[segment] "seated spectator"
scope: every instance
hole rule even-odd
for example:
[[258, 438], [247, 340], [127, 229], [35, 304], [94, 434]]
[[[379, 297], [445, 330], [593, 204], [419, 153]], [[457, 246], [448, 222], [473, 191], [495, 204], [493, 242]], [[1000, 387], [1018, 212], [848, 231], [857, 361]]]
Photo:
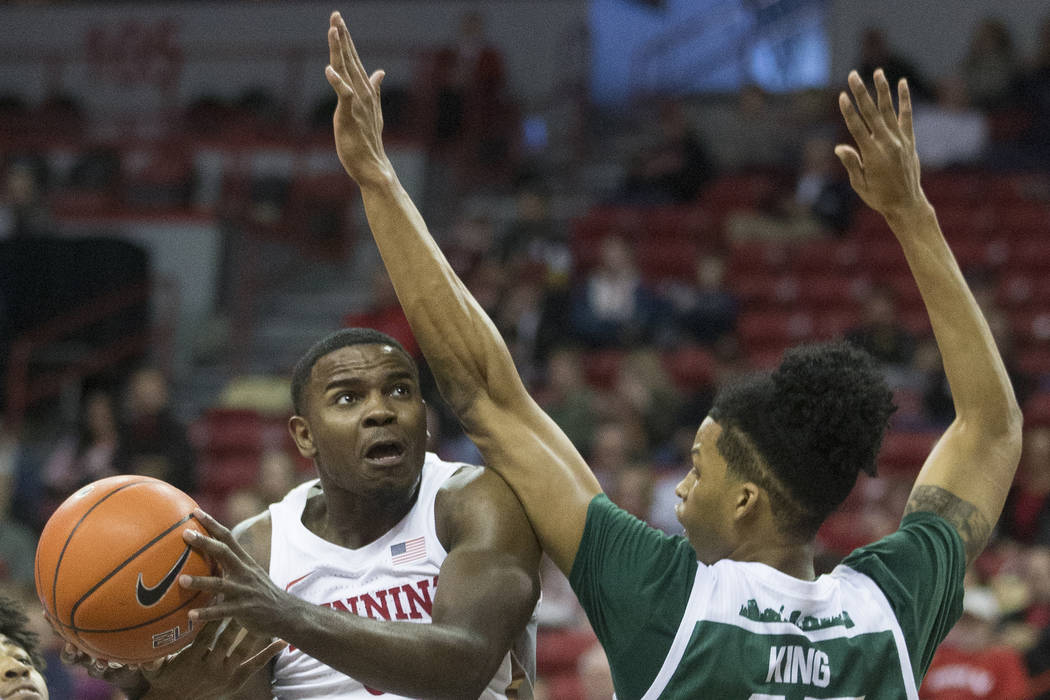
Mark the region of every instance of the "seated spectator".
[[640, 421], [645, 431], [646, 443], [652, 447], [659, 447], [670, 440], [678, 425], [679, 411], [685, 399], [673, 382], [663, 365], [661, 355], [652, 348], [643, 347], [632, 351], [621, 364], [613, 385], [610, 410], [618, 414], [627, 413], [631, 419]]
[[654, 342], [666, 333], [666, 306], [643, 282], [636, 266], [633, 254], [626, 240], [619, 236], [609, 236], [602, 243], [598, 264], [573, 289], [570, 302], [570, 327], [580, 341], [593, 348], [628, 347], [635, 344]]
[[42, 167], [27, 159], [13, 161], [9, 164], [4, 175], [3, 189], [0, 193], [0, 239], [11, 238], [27, 238], [54, 234], [56, 228], [44, 197], [44, 187]]
[[890, 47], [882, 30], [875, 27], [868, 27], [862, 35], [858, 70], [861, 76], [871, 76], [876, 69], [882, 68], [891, 86], [896, 86], [900, 78], [907, 78], [913, 99], [921, 101], [932, 100], [934, 93], [927, 81], [911, 62], [893, 51]]
[[914, 110], [913, 123], [917, 146], [922, 164], [925, 168], [936, 169], [975, 163], [982, 155], [989, 141], [989, 127], [985, 114], [971, 106], [966, 86], [962, 78], [957, 75], [949, 75], [938, 82], [936, 102], [928, 104], [917, 104]]
[[0, 431], [0, 493], [0, 584], [28, 587], [34, 586], [34, 560], [37, 542], [35, 534], [29, 527], [12, 516], [11, 509], [12, 500], [14, 495], [17, 464], [17, 449], [15, 445], [7, 444], [4, 435]]
[[635, 155], [629, 166], [626, 180], [619, 198], [623, 201], [641, 204], [680, 203], [695, 200], [704, 185], [716, 175], [715, 168], [700, 137], [690, 123], [680, 103], [673, 101], [666, 101], [660, 105], [657, 118], [658, 133], [655, 144]]
[[1036, 162], [1040, 162], [1040, 157], [1044, 159], [1050, 154], [1050, 144], [1045, 136], [1050, 128], [1050, 15], [1046, 15], [1041, 23], [1036, 43], [1036, 52], [1022, 79], [1020, 95], [1021, 102], [1030, 112], [1030, 123], [1022, 136], [1023, 143], [1030, 149], [1034, 149]]
[[985, 18], [974, 30], [968, 52], [961, 65], [961, 70], [972, 104], [981, 109], [994, 109], [1008, 106], [1016, 99], [1015, 91], [1020, 72], [1009, 28], [1001, 20], [994, 18]]
[[53, 506], [57, 507], [64, 499], [85, 484], [119, 473], [116, 462], [120, 444], [119, 427], [114, 398], [104, 390], [93, 390], [85, 396], [76, 432], [60, 439], [44, 466], [43, 480]]
[[586, 382], [583, 367], [583, 359], [579, 350], [563, 346], [551, 352], [546, 369], [546, 381], [536, 395], [537, 401], [582, 453], [587, 454], [591, 451], [596, 423], [597, 394]]
[[1050, 426], [1032, 426], [1025, 429], [1024, 434], [1022, 454], [1015, 480], [1008, 497], [1000, 523], [1000, 528], [1004, 534], [1021, 543], [1050, 546]]
[[937, 650], [920, 690], [920, 696], [925, 700], [974, 700], [984, 698], [999, 700], [1025, 700], [1028, 696], [1028, 677], [1023, 658], [1018, 651], [997, 643], [995, 636], [995, 626], [1000, 618], [998, 602], [991, 590], [970, 586], [965, 590], [962, 616]]
[[717, 255], [704, 254], [697, 258], [695, 280], [694, 284], [671, 283], [664, 292], [671, 305], [677, 328], [677, 332], [680, 337], [706, 345], [711, 345], [724, 335], [735, 331], [740, 305], [736, 296], [725, 284], [725, 259]]
[[551, 218], [549, 194], [538, 178], [526, 178], [519, 185], [515, 194], [515, 215], [501, 236], [498, 247], [498, 256], [510, 274], [528, 274], [534, 270], [539, 273], [545, 286], [558, 287], [566, 285], [571, 271], [572, 257], [567, 242], [567, 232]]
[[189, 493], [194, 491], [196, 480], [195, 454], [189, 442], [185, 426], [176, 418], [170, 405], [167, 380], [158, 369], [144, 368], [135, 372], [129, 380], [124, 419], [121, 429], [121, 447], [116, 462], [121, 473], [141, 474], [161, 479]]
[[706, 142], [710, 147], [712, 156], [722, 169], [737, 171], [759, 171], [785, 167], [789, 156], [797, 145], [798, 135], [788, 116], [773, 106], [768, 95], [759, 85], [751, 83], [741, 88], [733, 104], [724, 109], [711, 109], [705, 117], [703, 125]]
[[862, 323], [847, 332], [844, 339], [865, 350], [882, 363], [900, 367], [907, 366], [912, 360], [916, 346], [916, 339], [901, 323], [897, 315], [896, 299], [891, 289], [884, 287], [874, 287], [863, 304]]
[[260, 459], [258, 484], [257, 489], [264, 506], [281, 501], [288, 492], [303, 480], [298, 477], [295, 462], [287, 451], [279, 449], [269, 449], [264, 451]]
[[584, 693], [583, 700], [604, 700], [615, 696], [610, 667], [602, 645], [596, 643], [581, 655], [577, 662], [577, 671]]
[[822, 135], [808, 137], [803, 144], [801, 162], [795, 177], [793, 195], [771, 200], [760, 212], [737, 212], [730, 215], [726, 221], [727, 234], [732, 240], [764, 239], [804, 239], [832, 234], [841, 235], [849, 229], [856, 202], [845, 173], [834, 154], [834, 140]]

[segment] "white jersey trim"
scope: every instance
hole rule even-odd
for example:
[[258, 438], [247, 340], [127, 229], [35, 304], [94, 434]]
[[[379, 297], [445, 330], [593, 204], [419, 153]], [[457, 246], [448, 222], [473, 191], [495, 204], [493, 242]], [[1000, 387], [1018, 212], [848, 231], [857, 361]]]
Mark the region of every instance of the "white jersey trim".
[[[687, 604], [673, 642], [658, 673], [642, 698], [646, 700], [657, 700], [671, 680], [683, 659], [697, 623], [705, 620], [732, 625], [756, 634], [802, 635], [814, 642], [855, 636], [868, 633], [890, 631], [893, 635], [908, 700], [918, 700], [918, 694], [903, 632], [884, 593], [870, 577], [842, 564], [832, 572], [813, 581], [802, 581], [760, 563], [723, 560], [711, 566], [699, 564]], [[807, 600], [832, 608], [840, 606], [843, 598], [864, 598], [865, 605], [855, 606], [853, 629], [837, 627], [804, 631], [791, 622], [757, 622], [739, 615], [729, 594], [738, 600], [741, 592], [751, 593], [758, 590], [781, 594], [798, 602]]]

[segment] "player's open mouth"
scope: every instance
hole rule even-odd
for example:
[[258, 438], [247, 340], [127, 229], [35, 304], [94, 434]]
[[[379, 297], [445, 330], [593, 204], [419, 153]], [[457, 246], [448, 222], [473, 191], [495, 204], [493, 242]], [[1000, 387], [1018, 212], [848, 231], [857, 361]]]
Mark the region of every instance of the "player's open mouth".
[[400, 462], [405, 453], [405, 447], [402, 443], [395, 441], [383, 441], [370, 446], [365, 453], [365, 458], [371, 462], [383, 466], [395, 465]]
[[29, 685], [25, 685], [18, 688], [11, 693], [2, 695], [5, 700], [24, 699], [26, 700], [43, 698], [43, 696], [35, 686]]

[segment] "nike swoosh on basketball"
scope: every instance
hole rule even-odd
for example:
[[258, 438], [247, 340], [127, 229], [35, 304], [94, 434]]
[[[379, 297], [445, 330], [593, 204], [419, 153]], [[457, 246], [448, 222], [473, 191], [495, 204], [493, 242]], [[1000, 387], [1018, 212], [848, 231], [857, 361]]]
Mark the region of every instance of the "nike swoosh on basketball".
[[139, 572], [136, 588], [136, 598], [141, 605], [147, 607], [154, 605], [162, 598], [175, 581], [178, 574], [188, 558], [191, 549], [188, 545], [185, 550], [162, 580], [153, 587], [143, 585], [143, 574]]

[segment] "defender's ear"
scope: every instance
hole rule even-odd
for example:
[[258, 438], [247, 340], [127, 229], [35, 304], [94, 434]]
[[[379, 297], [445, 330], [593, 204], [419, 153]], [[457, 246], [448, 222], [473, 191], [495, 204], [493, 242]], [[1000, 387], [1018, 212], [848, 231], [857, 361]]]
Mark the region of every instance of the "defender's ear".
[[738, 521], [755, 516], [758, 512], [758, 505], [761, 500], [768, 497], [764, 489], [751, 481], [744, 481], [739, 484], [736, 494], [736, 500], [734, 504], [734, 519]]
[[301, 455], [309, 459], [313, 459], [317, 451], [312, 439], [312, 434], [308, 423], [306, 419], [298, 415], [294, 415], [289, 419], [288, 428], [294, 440]]

